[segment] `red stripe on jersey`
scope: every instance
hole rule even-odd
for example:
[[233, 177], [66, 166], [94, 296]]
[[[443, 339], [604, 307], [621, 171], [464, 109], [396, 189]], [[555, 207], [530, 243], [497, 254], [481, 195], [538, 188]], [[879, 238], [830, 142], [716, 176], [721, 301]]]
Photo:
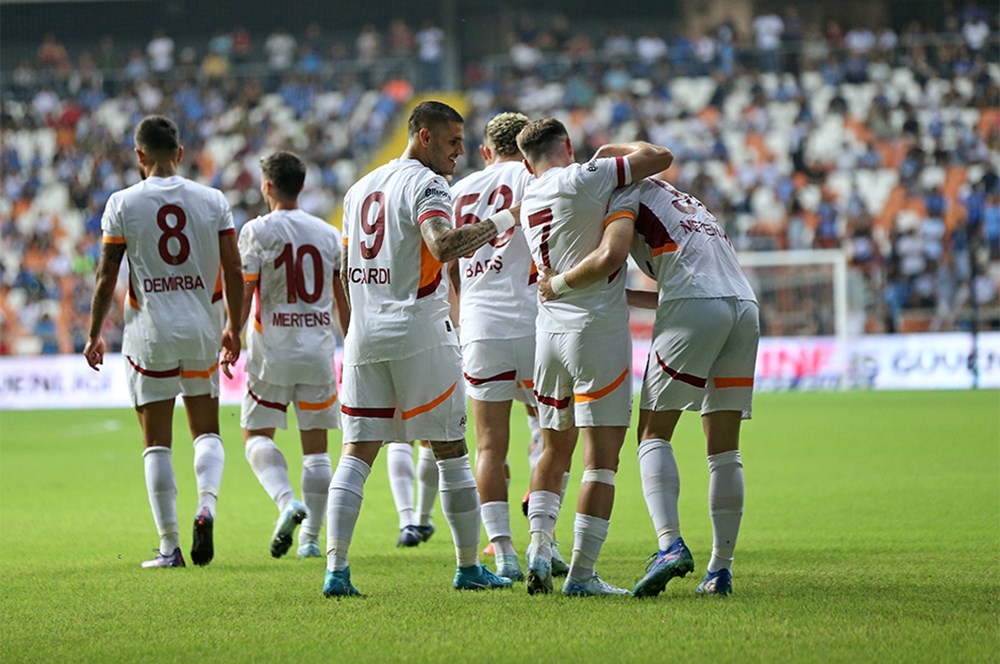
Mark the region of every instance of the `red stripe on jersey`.
[[129, 271], [127, 295], [130, 305], [135, 309], [140, 309], [137, 299], [132, 278], [134, 274], [130, 259], [128, 261]]
[[341, 411], [348, 416], [361, 417], [389, 419], [394, 418], [395, 412], [395, 408], [356, 408], [345, 405], [341, 405]]
[[511, 370], [486, 378], [475, 378], [464, 372], [464, 377], [470, 384], [476, 386], [492, 382], [516, 380], [516, 370]]
[[531, 270], [528, 277], [528, 285], [533, 285], [537, 283], [538, 279], [538, 274], [537, 269], [533, 261], [531, 265]]
[[144, 376], [152, 378], [166, 378], [179, 377], [181, 374], [181, 370], [179, 366], [173, 369], [158, 371], [145, 369], [137, 365], [130, 357], [126, 356], [127, 360], [134, 370]]
[[237, 234], [235, 228], [231, 228], [227, 229], [219, 230], [218, 234], [220, 237], [228, 235], [233, 235]]
[[752, 377], [717, 377], [713, 379], [714, 386], [717, 388], [753, 387], [754, 381]]
[[542, 395], [536, 390], [534, 393], [536, 398], [540, 403], [559, 409], [563, 409], [569, 406], [570, 397], [568, 396], [562, 399], [558, 399]]
[[223, 289], [222, 272], [220, 267], [217, 277], [215, 288], [212, 298], [212, 303], [217, 302], [222, 299], [223, 295]]
[[417, 222], [418, 226], [428, 219], [435, 216], [439, 216], [443, 217], [450, 222], [451, 217], [449, 212], [440, 210], [430, 210], [425, 212], [418, 218]]
[[254, 314], [254, 318], [257, 330], [261, 331], [261, 303], [260, 282], [258, 281], [255, 286], [254, 293], [255, 297]]
[[287, 412], [287, 404], [282, 404], [261, 399], [253, 391], [248, 388], [248, 394], [254, 401], [263, 406], [281, 411], [282, 412]]
[[698, 388], [705, 388], [707, 384], [707, 379], [676, 371], [667, 365], [657, 351], [656, 358], [661, 368], [674, 379], [684, 382]]
[[648, 207], [640, 202], [638, 215], [635, 222], [635, 229], [643, 238], [645, 242], [653, 251], [653, 255], [676, 250], [677, 246], [659, 217]]
[[624, 157], [619, 156], [615, 158], [616, 162], [617, 180], [617, 188], [625, 187], [625, 174]]

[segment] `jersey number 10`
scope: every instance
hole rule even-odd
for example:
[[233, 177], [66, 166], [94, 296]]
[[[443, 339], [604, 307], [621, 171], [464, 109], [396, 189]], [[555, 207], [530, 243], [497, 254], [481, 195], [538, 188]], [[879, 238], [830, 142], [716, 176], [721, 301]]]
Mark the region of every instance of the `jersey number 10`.
[[[287, 296], [287, 303], [295, 303], [300, 299], [304, 302], [310, 304], [316, 302], [320, 297], [322, 291], [324, 272], [319, 250], [315, 246], [307, 244], [300, 246], [296, 252], [291, 244], [286, 244], [274, 263], [275, 270], [285, 265]], [[313, 269], [313, 280], [309, 290], [302, 265], [305, 257], [310, 257]]]

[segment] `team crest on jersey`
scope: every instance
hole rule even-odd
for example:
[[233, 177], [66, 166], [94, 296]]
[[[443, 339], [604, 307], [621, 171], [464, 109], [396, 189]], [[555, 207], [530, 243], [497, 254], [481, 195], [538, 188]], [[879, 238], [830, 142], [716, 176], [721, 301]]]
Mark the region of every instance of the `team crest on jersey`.
[[595, 160], [592, 160], [587, 164], [586, 169], [590, 172], [596, 172], [598, 169], [598, 167]]

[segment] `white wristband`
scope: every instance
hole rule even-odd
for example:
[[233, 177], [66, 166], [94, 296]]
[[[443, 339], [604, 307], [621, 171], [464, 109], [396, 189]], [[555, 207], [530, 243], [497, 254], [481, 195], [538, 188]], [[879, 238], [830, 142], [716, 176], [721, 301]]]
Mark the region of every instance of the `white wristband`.
[[560, 295], [567, 293], [573, 289], [567, 282], [564, 274], [559, 274], [550, 280], [550, 287], [555, 294]]
[[497, 229], [497, 236], [502, 235], [517, 224], [517, 220], [510, 210], [503, 210], [488, 218], [493, 222]]

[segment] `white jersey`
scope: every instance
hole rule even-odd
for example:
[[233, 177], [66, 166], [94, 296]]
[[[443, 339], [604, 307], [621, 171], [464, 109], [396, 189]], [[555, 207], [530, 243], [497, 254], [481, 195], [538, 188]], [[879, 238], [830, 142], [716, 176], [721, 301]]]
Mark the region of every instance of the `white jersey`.
[[[461, 283], [460, 317], [462, 344], [487, 339], [509, 339], [534, 335], [537, 310], [537, 273], [522, 229], [517, 224], [501, 237], [495, 238], [475, 252], [472, 256], [459, 259]], [[452, 187], [456, 227], [476, 223], [512, 206], [521, 200], [524, 190], [533, 177], [520, 161], [497, 162], [461, 180]]]
[[420, 233], [420, 224], [434, 215], [451, 219], [452, 200], [448, 182], [417, 160], [395, 159], [366, 175], [349, 189], [344, 200], [344, 243], [348, 258], [348, 284], [352, 315], [345, 346], [344, 364], [361, 364], [407, 358], [433, 347], [458, 344], [448, 317], [447, 285], [443, 280], [442, 266], [429, 251]]
[[735, 252], [728, 237], [715, 218], [700, 201], [658, 178], [648, 178], [614, 195], [609, 206], [609, 213], [619, 210], [630, 210], [636, 214], [635, 234], [631, 250], [633, 258], [642, 271], [657, 281], [660, 301], [693, 298], [735, 297], [741, 300], [757, 301], [752, 289], [738, 263]]
[[[631, 184], [631, 175], [627, 159], [621, 157], [593, 160], [585, 164], [573, 164], [564, 168], [551, 168], [529, 184], [522, 200], [521, 221], [534, 261], [561, 273], [576, 265], [600, 244], [608, 201], [614, 190]], [[585, 288], [575, 289], [554, 300], [538, 304], [537, 331], [555, 333], [607, 330], [627, 325], [628, 311], [625, 295], [625, 270], [621, 269], [610, 277]]]
[[151, 177], [110, 196], [102, 218], [103, 242], [126, 245], [129, 270], [122, 353], [149, 363], [171, 363], [181, 359], [206, 359], [218, 356], [224, 315], [219, 243], [220, 235], [236, 233], [229, 205], [221, 192], [176, 175], [169, 177]]
[[256, 378], [275, 385], [328, 385], [336, 382], [333, 357], [336, 349], [333, 315], [333, 279], [339, 278], [341, 243], [339, 230], [300, 209], [275, 211], [247, 222], [240, 231], [239, 244], [245, 281], [257, 280], [253, 325], [247, 336], [248, 348], [247, 371]]

